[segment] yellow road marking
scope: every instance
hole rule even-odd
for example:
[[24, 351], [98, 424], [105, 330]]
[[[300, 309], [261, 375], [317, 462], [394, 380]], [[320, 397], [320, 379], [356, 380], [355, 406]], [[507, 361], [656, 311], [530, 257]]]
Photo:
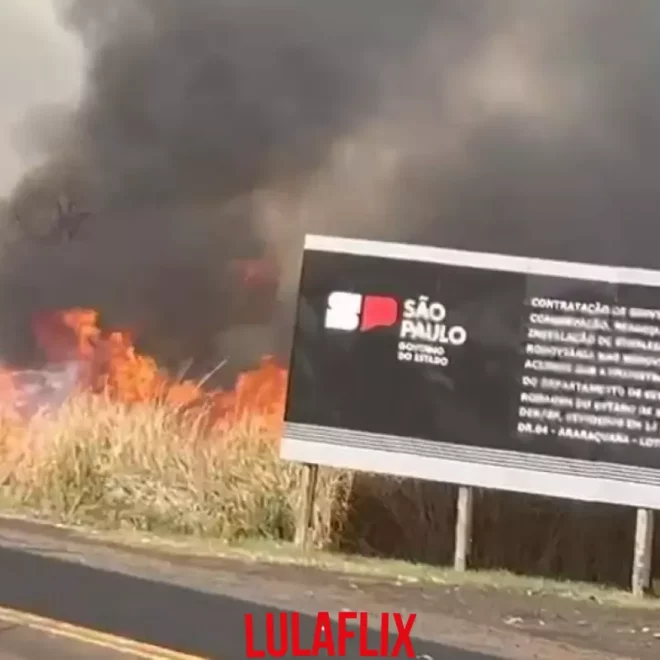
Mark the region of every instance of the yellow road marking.
[[0, 620], [31, 628], [36, 630], [113, 650], [121, 653], [130, 654], [148, 660], [209, 660], [201, 657], [190, 655], [105, 633], [13, 609], [0, 607]]

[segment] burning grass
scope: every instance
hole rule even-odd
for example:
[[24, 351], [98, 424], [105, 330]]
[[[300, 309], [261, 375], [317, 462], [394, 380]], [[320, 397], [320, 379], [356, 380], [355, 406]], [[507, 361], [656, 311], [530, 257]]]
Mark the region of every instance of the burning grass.
[[[41, 314], [34, 320], [34, 335], [44, 357], [43, 369], [5, 369], [0, 372], [0, 396], [4, 408], [0, 433], [0, 486], [6, 502], [64, 522], [205, 535], [234, 540], [248, 537], [286, 539], [293, 537], [301, 467], [278, 460], [278, 444], [286, 387], [286, 371], [267, 357], [256, 370], [241, 375], [232, 391], [207, 390], [202, 382], [171, 379], [152, 358], [137, 353], [129, 331], [101, 329], [95, 310], [73, 309]], [[317, 543], [328, 544], [346, 494], [346, 475], [326, 470], [320, 481]]]
[[[63, 522], [213, 536], [232, 541], [248, 537], [287, 539], [293, 538], [295, 513], [299, 494], [300, 467], [279, 460], [277, 443], [270, 432], [257, 428], [209, 429], [205, 416], [197, 411], [182, 412], [166, 403], [129, 405], [94, 395], [80, 394], [55, 411], [33, 417], [27, 424], [3, 423], [0, 450], [2, 457], [2, 490], [5, 501]], [[325, 545], [332, 535], [333, 519], [346, 491], [342, 475], [326, 470], [320, 479], [317, 542]]]

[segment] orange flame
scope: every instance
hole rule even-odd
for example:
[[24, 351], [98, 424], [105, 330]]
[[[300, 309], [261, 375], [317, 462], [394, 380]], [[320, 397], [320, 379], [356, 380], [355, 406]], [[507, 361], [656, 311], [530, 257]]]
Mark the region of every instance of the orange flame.
[[[228, 425], [248, 422], [279, 431], [283, 416], [287, 372], [271, 358], [264, 358], [258, 369], [241, 374], [233, 391], [207, 390], [192, 380], [175, 381], [162, 371], [154, 359], [137, 353], [130, 332], [124, 330], [104, 331], [98, 326], [99, 314], [93, 309], [75, 308], [41, 313], [34, 318], [33, 329], [37, 343], [50, 366], [74, 362], [77, 366], [77, 390], [106, 395], [112, 399], [128, 404], [140, 402], [162, 402], [187, 409], [198, 407], [205, 410], [210, 423]], [[18, 399], [16, 371], [0, 370], [0, 403], [15, 403]]]

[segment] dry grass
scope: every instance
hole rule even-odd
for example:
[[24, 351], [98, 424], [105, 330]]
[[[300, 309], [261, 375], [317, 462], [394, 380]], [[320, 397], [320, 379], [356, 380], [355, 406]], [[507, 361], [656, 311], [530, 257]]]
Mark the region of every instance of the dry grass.
[[[277, 443], [273, 436], [248, 428], [209, 432], [198, 415], [184, 414], [165, 406], [147, 405], [130, 408], [93, 396], [80, 396], [52, 414], [36, 417], [26, 426], [5, 422], [0, 425], [0, 491], [5, 503], [15, 509], [33, 511], [54, 521], [106, 528], [196, 535], [233, 542], [245, 539], [292, 540], [300, 488], [301, 468], [279, 460]], [[629, 580], [635, 512], [630, 509], [492, 492], [479, 492], [475, 511], [474, 567], [626, 586]], [[437, 565], [447, 564], [452, 556], [455, 490], [452, 486], [321, 469], [316, 518], [316, 547]], [[660, 546], [656, 544], [656, 558], [660, 562]]]
[[[129, 407], [91, 396], [79, 396], [53, 414], [36, 417], [25, 427], [5, 423], [0, 438], [3, 471], [2, 489], [5, 500], [15, 506], [29, 508], [58, 521], [212, 536], [232, 541], [246, 537], [285, 539], [292, 538], [301, 471], [297, 465], [279, 461], [277, 443], [269, 435], [238, 428], [229, 433], [209, 432], [204, 426], [202, 416], [181, 414], [169, 406], [149, 405]], [[333, 519], [340, 519], [345, 487], [342, 474], [327, 470], [320, 476], [317, 526], [318, 544], [328, 544], [333, 534]]]

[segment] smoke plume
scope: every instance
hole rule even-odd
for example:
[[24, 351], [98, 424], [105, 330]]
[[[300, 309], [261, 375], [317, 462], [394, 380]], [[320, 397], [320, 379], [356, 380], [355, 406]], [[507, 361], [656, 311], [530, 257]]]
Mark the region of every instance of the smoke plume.
[[[660, 199], [655, 177], [660, 139], [658, 30], [660, 14], [652, 2], [622, 3], [617, 0], [444, 0], [440, 2], [255, 0], [63, 0], [56, 4], [62, 24], [78, 36], [86, 54], [86, 77], [81, 102], [65, 121], [42, 110], [39, 125], [58, 129], [35, 131], [33, 149], [43, 151], [45, 165], [29, 173], [12, 192], [2, 238], [0, 309], [5, 320], [0, 347], [9, 358], [24, 349], [22, 323], [37, 308], [82, 305], [99, 308], [111, 322], [136, 325], [159, 352], [177, 361], [189, 353], [257, 352], [285, 346], [303, 233], [312, 231], [561, 258], [655, 266], [655, 215]], [[217, 335], [239, 320], [234, 313], [237, 290], [228, 273], [233, 258], [275, 258], [281, 271], [279, 295], [283, 321], [267, 319], [271, 332], [258, 340], [241, 331], [239, 346], [217, 345]], [[15, 225], [38, 228], [48, 223], [58, 197], [65, 194], [91, 213], [79, 239], [51, 246], [38, 245]]]

